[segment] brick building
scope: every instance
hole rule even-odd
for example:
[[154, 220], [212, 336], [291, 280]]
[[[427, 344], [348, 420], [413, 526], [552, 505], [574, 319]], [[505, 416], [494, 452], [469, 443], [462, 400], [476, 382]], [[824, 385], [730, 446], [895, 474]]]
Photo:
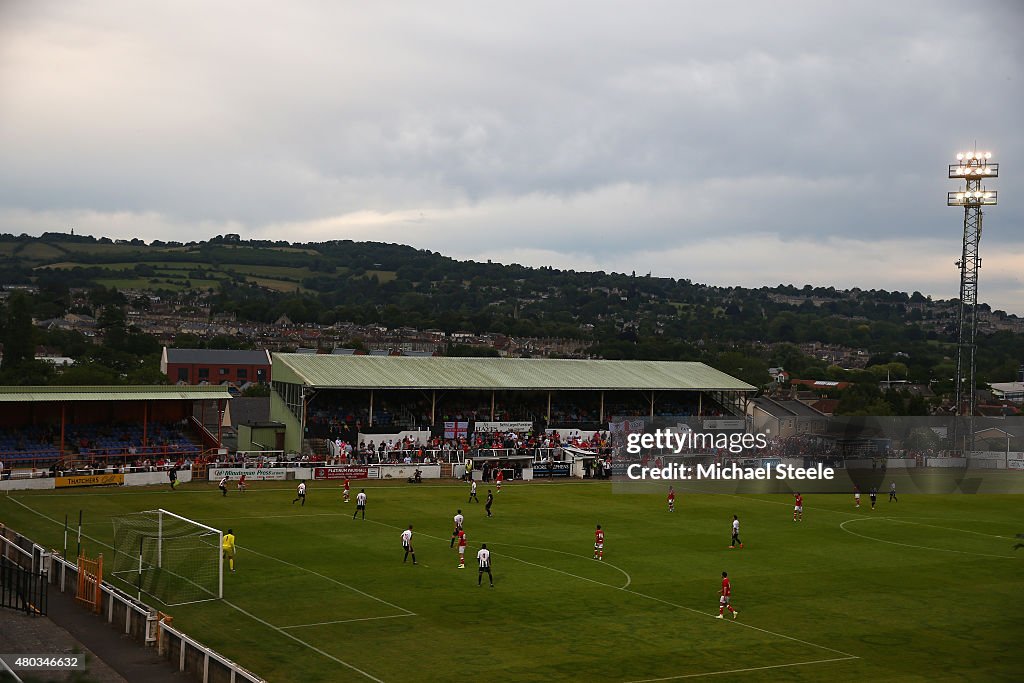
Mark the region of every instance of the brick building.
[[227, 383], [239, 386], [249, 383], [268, 384], [271, 380], [271, 354], [267, 349], [254, 350], [179, 349], [164, 347], [161, 358], [161, 372], [165, 374], [172, 384], [184, 384], [197, 385], [206, 383], [216, 385]]

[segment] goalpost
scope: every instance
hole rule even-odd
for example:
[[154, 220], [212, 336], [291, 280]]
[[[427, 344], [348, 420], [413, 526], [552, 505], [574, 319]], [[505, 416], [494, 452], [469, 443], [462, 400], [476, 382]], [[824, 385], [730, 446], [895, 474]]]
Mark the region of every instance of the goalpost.
[[223, 598], [223, 576], [224, 562], [222, 549], [223, 531], [163, 509], [156, 509], [113, 518], [115, 550], [112, 575], [137, 589], [140, 596], [145, 593], [154, 597], [168, 607]]

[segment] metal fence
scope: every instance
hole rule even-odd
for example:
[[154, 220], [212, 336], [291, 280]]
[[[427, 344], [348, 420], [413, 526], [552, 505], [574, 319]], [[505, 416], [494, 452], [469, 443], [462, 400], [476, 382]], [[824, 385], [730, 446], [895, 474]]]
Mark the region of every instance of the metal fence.
[[47, 579], [45, 574], [24, 568], [5, 556], [0, 556], [0, 607], [22, 611], [28, 614], [41, 616], [47, 614]]
[[22, 611], [34, 615], [45, 615], [47, 611], [47, 592], [48, 580], [46, 574], [48, 568], [47, 555], [41, 546], [0, 524], [0, 607]]

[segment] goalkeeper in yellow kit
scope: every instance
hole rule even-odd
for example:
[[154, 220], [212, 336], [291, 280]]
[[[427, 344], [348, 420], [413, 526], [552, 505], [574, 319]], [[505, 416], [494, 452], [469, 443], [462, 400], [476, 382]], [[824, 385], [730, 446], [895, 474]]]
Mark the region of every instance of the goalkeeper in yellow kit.
[[231, 528], [229, 528], [227, 532], [223, 537], [222, 546], [224, 560], [225, 558], [228, 562], [231, 573], [235, 571], [234, 565], [235, 557], [235, 537]]

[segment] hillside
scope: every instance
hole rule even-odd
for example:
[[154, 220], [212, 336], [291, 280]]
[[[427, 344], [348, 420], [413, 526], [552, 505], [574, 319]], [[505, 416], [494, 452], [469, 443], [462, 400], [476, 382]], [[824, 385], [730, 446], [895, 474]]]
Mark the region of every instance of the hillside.
[[[144, 295], [202, 303], [211, 315], [229, 315], [239, 320], [270, 324], [284, 314], [295, 323], [349, 323], [532, 337], [577, 338], [590, 355], [612, 358], [705, 359], [710, 349], [719, 354], [731, 350], [760, 357], [759, 368], [775, 362], [801, 374], [824, 374], [828, 364], [787, 347], [787, 343], [807, 349], [817, 344], [866, 350], [865, 364], [904, 363], [911, 380], [947, 382], [955, 349], [956, 302], [900, 292], [785, 285], [758, 288], [714, 287], [679, 279], [459, 261], [428, 251], [400, 245], [341, 240], [321, 243], [242, 241], [232, 234], [197, 243], [123, 241], [50, 233], [39, 237], [0, 235], [0, 285], [33, 285], [38, 288], [32, 315], [37, 318], [62, 316], [70, 307], [71, 290], [117, 291], [130, 299]], [[1024, 319], [981, 306], [980, 380], [997, 381], [1010, 379], [1024, 356]], [[745, 375], [742, 358], [719, 364]]]

